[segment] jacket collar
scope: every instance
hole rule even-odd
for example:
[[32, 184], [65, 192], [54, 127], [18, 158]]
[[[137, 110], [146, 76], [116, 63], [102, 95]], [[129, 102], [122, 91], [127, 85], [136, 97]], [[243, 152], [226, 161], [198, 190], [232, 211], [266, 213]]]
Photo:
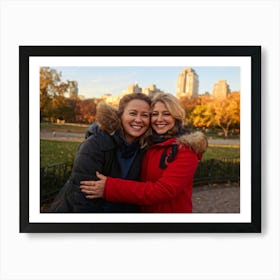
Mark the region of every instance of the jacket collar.
[[154, 143], [153, 146], [162, 147], [169, 146], [173, 144], [176, 140], [177, 138], [175, 137], [171, 137], [173, 138], [166, 139], [165, 141], [157, 143]]

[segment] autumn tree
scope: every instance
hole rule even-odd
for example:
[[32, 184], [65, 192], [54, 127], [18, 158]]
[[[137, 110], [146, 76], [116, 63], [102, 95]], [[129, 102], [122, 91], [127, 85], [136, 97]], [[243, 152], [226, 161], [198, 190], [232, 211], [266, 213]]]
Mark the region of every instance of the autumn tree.
[[181, 97], [180, 101], [186, 113], [186, 118], [185, 123], [192, 126], [199, 127], [208, 127], [209, 124], [206, 124], [209, 122], [208, 118], [208, 114], [207, 105], [211, 99], [208, 94], [204, 94], [206, 95], [201, 95], [193, 97]]
[[190, 120], [193, 126], [196, 127], [202, 128], [204, 129], [213, 126], [214, 120], [214, 113], [211, 105], [213, 104], [209, 103], [203, 103], [203, 104], [196, 106], [192, 112], [190, 116]]
[[238, 91], [234, 92], [232, 92], [228, 97], [229, 100], [231, 104], [232, 122], [232, 127], [235, 128], [240, 128], [240, 92]]
[[215, 99], [213, 103], [213, 107], [215, 124], [223, 130], [224, 134], [226, 138], [231, 127], [232, 128], [240, 125], [240, 96], [239, 91], [235, 93], [229, 94], [226, 98], [222, 99]]
[[97, 103], [101, 100], [94, 98], [90, 99], [80, 100], [77, 102], [77, 105], [75, 111], [75, 118], [76, 122], [81, 123], [91, 123], [95, 121], [96, 109]]
[[64, 109], [64, 113], [63, 115], [66, 122], [70, 122], [72, 123], [76, 122], [76, 109], [79, 99], [80, 98], [76, 97], [74, 98], [66, 98], [65, 101]]
[[218, 98], [206, 97], [201, 100], [201, 104], [195, 107], [190, 115], [190, 119], [194, 127], [206, 128], [213, 127], [213, 128], [218, 127], [222, 129], [224, 133], [225, 137], [227, 137], [228, 133], [231, 128], [239, 128], [240, 124], [240, 92], [234, 92], [223, 98]]
[[184, 97], [180, 97], [179, 100], [181, 104], [185, 111], [186, 117], [185, 122], [187, 125], [191, 125], [191, 122], [190, 117], [192, 112], [196, 107], [199, 103], [199, 99], [196, 97], [190, 97], [182, 96]]
[[45, 117], [52, 120], [58, 117], [61, 117], [65, 100], [64, 94], [68, 90], [69, 86], [68, 82], [61, 82], [61, 74], [56, 71], [56, 70], [49, 67], [41, 67], [40, 70], [40, 111], [41, 119]]

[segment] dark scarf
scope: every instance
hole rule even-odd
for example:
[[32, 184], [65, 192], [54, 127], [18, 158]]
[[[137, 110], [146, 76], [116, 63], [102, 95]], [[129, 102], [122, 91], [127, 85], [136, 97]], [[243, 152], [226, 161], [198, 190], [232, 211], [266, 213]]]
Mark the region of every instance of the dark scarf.
[[[174, 128], [166, 133], [167, 134], [160, 135], [158, 134], [154, 131], [152, 131], [152, 143], [156, 144], [164, 142], [169, 139], [173, 137], [178, 137], [184, 134], [189, 132], [189, 129], [186, 127], [182, 127], [177, 124], [176, 124]], [[178, 151], [178, 146], [175, 142], [170, 145], [171, 149], [169, 154], [167, 156], [167, 151], [168, 147], [165, 147], [161, 156], [159, 166], [162, 170], [166, 168], [168, 163], [172, 162], [176, 156]]]
[[173, 137], [178, 137], [186, 133], [187, 133], [191, 132], [189, 131], [188, 127], [185, 126], [183, 127], [177, 123], [176, 123], [173, 129], [172, 129], [166, 133], [161, 135], [157, 134], [153, 129], [152, 134], [152, 144], [159, 143], [163, 142]]
[[118, 146], [118, 150], [120, 151], [121, 155], [122, 158], [126, 159], [130, 158], [138, 151], [139, 147], [139, 141], [137, 141], [133, 143], [128, 143], [120, 133], [120, 132], [117, 131], [114, 135], [113, 137]]

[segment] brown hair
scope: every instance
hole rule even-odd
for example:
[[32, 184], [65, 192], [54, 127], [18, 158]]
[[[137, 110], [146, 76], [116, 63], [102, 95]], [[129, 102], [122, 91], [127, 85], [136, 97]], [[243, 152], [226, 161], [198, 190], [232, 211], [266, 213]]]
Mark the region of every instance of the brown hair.
[[118, 116], [121, 117], [127, 104], [131, 101], [136, 99], [138, 100], [142, 100], [148, 103], [149, 106], [151, 106], [151, 98], [146, 95], [142, 93], [133, 93], [125, 95], [120, 99], [119, 103], [118, 112]]
[[[151, 105], [151, 98], [148, 96], [142, 93], [132, 93], [130, 94], [125, 95], [120, 99], [119, 104], [119, 106], [117, 111], [119, 118], [121, 117], [127, 104], [131, 101], [137, 99], [135, 100], [140, 100], [145, 101], [150, 107]], [[139, 138], [140, 147], [143, 148], [146, 146], [147, 146], [148, 142], [147, 141], [151, 134], [151, 128], [149, 127], [147, 131], [141, 136]]]

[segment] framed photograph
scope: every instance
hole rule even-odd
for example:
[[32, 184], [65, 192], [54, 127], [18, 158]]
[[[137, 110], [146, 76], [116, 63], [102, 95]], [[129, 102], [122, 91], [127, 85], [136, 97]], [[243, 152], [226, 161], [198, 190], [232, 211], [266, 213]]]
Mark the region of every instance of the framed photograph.
[[[218, 232], [222, 233], [261, 232], [261, 46], [19, 46], [20, 150], [20, 233], [93, 232], [91, 233], [204, 233]], [[81, 143], [86, 139], [90, 126], [95, 123], [96, 109], [100, 101], [117, 108], [120, 98], [131, 93], [142, 93], [152, 98], [159, 93], [168, 93], [174, 95], [180, 102], [186, 115], [185, 121], [192, 132], [200, 131], [206, 136], [208, 143], [207, 149], [198, 163], [192, 182], [191, 209], [188, 213], [170, 210], [142, 211], [142, 203], [138, 212], [83, 212], [76, 211], [60, 213], [50, 211], [52, 203], [70, 177], [76, 152]], [[150, 209], [162, 209], [154, 207]]]

